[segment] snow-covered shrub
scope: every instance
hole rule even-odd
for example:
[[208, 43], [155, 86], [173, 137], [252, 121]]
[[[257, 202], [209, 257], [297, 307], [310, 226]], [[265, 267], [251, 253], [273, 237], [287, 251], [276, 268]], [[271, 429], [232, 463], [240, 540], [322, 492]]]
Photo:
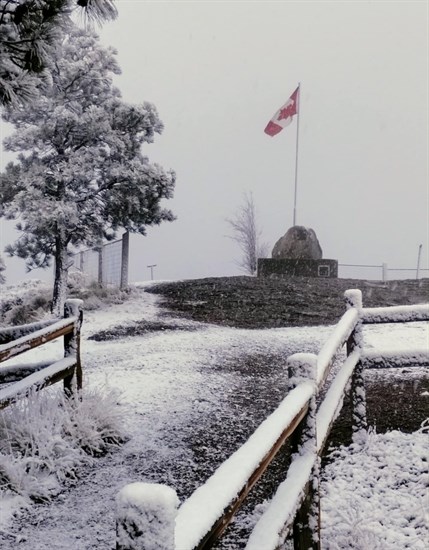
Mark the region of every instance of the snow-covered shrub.
[[51, 300], [50, 293], [46, 292], [30, 298], [28, 302], [16, 305], [4, 314], [4, 323], [9, 326], [21, 325], [37, 321], [49, 314], [51, 305]]
[[48, 500], [60, 492], [62, 483], [68, 478], [75, 477], [78, 468], [85, 464], [93, 464], [95, 455], [104, 453], [124, 440], [123, 425], [123, 414], [117, 404], [118, 393], [106, 390], [82, 392], [81, 399], [66, 399], [61, 389], [55, 392], [46, 390], [42, 392], [34, 392], [28, 397], [0, 412], [0, 491], [18, 494], [34, 500]]
[[88, 286], [88, 283], [86, 279], [85, 274], [81, 271], [72, 267], [69, 271], [68, 275], [67, 284], [67, 288], [69, 292], [79, 291], [79, 290], [84, 288]]
[[69, 297], [78, 298], [84, 300], [84, 309], [88, 311], [98, 309], [106, 305], [119, 304], [133, 297], [137, 292], [135, 288], [120, 289], [115, 287], [105, 287], [93, 282], [87, 288], [71, 287], [69, 289]]
[[123, 424], [124, 414], [122, 410], [118, 405], [118, 392], [113, 390], [104, 391], [100, 400], [100, 391], [92, 389], [85, 392], [85, 398], [77, 401], [73, 399], [63, 401], [64, 405], [70, 411], [66, 419], [65, 430], [74, 442], [89, 455], [98, 456], [106, 453], [113, 447], [117, 446], [124, 442]]
[[329, 550], [341, 550], [346, 548], [356, 550], [397, 548], [418, 550], [426, 548], [425, 542], [429, 533], [426, 519], [428, 475], [427, 466], [427, 426], [425, 422], [417, 432], [410, 434], [394, 431], [379, 435], [373, 430], [369, 430], [365, 446], [352, 444], [348, 447], [341, 447], [332, 453], [333, 461], [326, 465], [322, 475], [321, 492], [322, 533], [323, 547]]
[[16, 287], [8, 287], [3, 289], [0, 304], [0, 325], [7, 326], [12, 326], [30, 323], [41, 319], [50, 314], [52, 291], [40, 281], [29, 281]]
[[[30, 323], [43, 319], [51, 315], [52, 295], [52, 289], [40, 281], [35, 280], [25, 282], [20, 285], [3, 288], [0, 300], [0, 326], [12, 326]], [[79, 298], [84, 300], [84, 310], [88, 311], [98, 309], [111, 304], [120, 304], [136, 295], [136, 288], [130, 288], [123, 290], [112, 287], [101, 287], [96, 283], [92, 283], [87, 288], [80, 286], [81, 279], [72, 277], [68, 290], [68, 298]]]

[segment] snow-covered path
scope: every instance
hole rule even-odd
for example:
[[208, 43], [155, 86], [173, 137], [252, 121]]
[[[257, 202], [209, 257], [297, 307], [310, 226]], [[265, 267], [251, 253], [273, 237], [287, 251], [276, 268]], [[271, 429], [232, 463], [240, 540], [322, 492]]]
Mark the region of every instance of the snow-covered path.
[[[279, 359], [298, 351], [318, 351], [331, 331], [332, 327], [290, 328], [267, 330], [248, 330], [216, 327], [173, 318], [162, 321], [181, 329], [147, 333], [143, 335], [103, 341], [87, 340], [94, 333], [120, 325], [133, 325], [141, 320], [156, 321], [160, 313], [156, 296], [142, 291], [132, 301], [85, 314], [82, 348], [86, 387], [105, 385], [119, 389], [119, 403], [126, 413], [129, 440], [120, 449], [98, 460], [96, 467], [86, 469], [77, 483], [71, 486], [50, 504], [32, 506], [22, 519], [8, 528], [14, 536], [0, 537], [1, 547], [5, 549], [20, 548], [24, 550], [105, 550], [114, 548], [114, 497], [120, 488], [131, 481], [155, 481], [169, 484], [175, 488], [181, 498], [190, 493], [203, 478], [211, 473], [204, 470], [195, 455], [196, 445], [201, 434], [199, 453], [205, 453], [203, 431], [230, 421], [248, 413], [240, 410], [236, 398], [243, 390], [243, 385], [272, 396], [272, 409], [276, 406], [286, 385], [286, 374]], [[247, 373], [237, 368], [245, 355], [267, 357], [260, 374]], [[54, 357], [62, 355], [61, 345], [49, 345], [48, 351], [38, 352]], [[412, 340], [425, 338], [425, 328], [418, 327]], [[398, 334], [393, 338], [397, 344], [401, 331], [396, 329]]]

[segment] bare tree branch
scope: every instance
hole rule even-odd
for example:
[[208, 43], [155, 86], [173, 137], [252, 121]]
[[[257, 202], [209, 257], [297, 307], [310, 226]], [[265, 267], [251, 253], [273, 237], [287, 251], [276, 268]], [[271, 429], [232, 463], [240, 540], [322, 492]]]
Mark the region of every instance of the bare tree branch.
[[256, 210], [252, 193], [246, 193], [243, 198], [243, 202], [236, 211], [232, 218], [226, 218], [226, 221], [230, 227], [232, 233], [229, 237], [239, 245], [241, 252], [241, 259], [237, 263], [242, 270], [250, 275], [255, 275], [257, 270], [257, 260], [261, 257], [266, 257], [269, 249], [268, 244], [261, 242], [261, 236], [262, 232], [258, 226]]

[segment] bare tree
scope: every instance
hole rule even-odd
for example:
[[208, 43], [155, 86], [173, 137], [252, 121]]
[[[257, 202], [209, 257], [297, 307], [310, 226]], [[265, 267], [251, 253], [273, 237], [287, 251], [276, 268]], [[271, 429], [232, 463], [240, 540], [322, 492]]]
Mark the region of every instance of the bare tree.
[[256, 209], [252, 193], [244, 193], [243, 201], [236, 211], [233, 217], [225, 219], [233, 232], [229, 237], [238, 243], [242, 254], [241, 258], [237, 263], [244, 272], [250, 275], [255, 275], [257, 270], [257, 260], [262, 257], [266, 257], [268, 253], [269, 247], [268, 243], [261, 242], [261, 236], [262, 232], [258, 225]]

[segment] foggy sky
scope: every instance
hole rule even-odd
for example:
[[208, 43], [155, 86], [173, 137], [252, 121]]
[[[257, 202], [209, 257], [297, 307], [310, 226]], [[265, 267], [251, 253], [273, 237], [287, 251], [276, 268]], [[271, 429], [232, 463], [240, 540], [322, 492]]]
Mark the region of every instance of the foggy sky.
[[[167, 202], [179, 219], [149, 229], [147, 237], [131, 236], [131, 281], [150, 279], [149, 264], [156, 264], [155, 279], [178, 279], [239, 274], [237, 245], [231, 240], [225, 218], [233, 216], [245, 192], [253, 192], [264, 240], [272, 247], [292, 224], [295, 159], [296, 121], [272, 139], [263, 132], [265, 125], [301, 81], [297, 224], [315, 229], [325, 256], [346, 264], [387, 264], [391, 268], [415, 268], [419, 244], [423, 244], [422, 267], [428, 268], [428, 2], [145, 2], [141, 0], [118, 1], [119, 18], [100, 29], [103, 44], [116, 47], [123, 74], [114, 81], [130, 103], [154, 102], [165, 125], [165, 132], [143, 150], [150, 159], [177, 171], [175, 198]], [[8, 283], [24, 275], [24, 261], [6, 259]], [[345, 276], [379, 278], [380, 270], [339, 271]], [[13, 238], [9, 223], [1, 221], [1, 249]], [[389, 274], [390, 278], [404, 277], [403, 271]], [[2, 167], [9, 157], [3, 154]]]

